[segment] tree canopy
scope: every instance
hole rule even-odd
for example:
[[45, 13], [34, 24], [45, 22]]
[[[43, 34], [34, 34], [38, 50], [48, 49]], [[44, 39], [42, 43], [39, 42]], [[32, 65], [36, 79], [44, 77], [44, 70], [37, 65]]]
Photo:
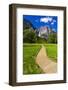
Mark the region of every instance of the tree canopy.
[[48, 38], [47, 42], [48, 40], [48, 43], [57, 43], [57, 34], [56, 33], [52, 33], [50, 34], [49, 34]]
[[23, 39], [26, 44], [27, 43], [35, 43], [37, 41], [37, 37], [35, 31], [31, 30], [27, 29], [29, 30], [24, 30], [23, 34], [24, 32]]

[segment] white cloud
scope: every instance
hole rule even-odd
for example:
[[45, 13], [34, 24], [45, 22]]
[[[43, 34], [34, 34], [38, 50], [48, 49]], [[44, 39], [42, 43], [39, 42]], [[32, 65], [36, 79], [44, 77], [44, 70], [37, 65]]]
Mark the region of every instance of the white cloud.
[[44, 23], [48, 22], [48, 19], [46, 18], [42, 18], [41, 17], [40, 22], [46, 22]]
[[53, 18], [48, 17], [48, 21], [50, 21], [51, 23], [52, 19]]
[[56, 21], [57, 20], [53, 20], [51, 24], [53, 25]]
[[52, 19], [51, 17], [44, 17], [46, 18], [41, 18], [40, 21], [41, 22], [47, 23], [49, 20], [51, 23]]
[[54, 24], [54, 22], [50, 23], [53, 24]]
[[56, 20], [53, 20], [53, 22], [56, 22]]

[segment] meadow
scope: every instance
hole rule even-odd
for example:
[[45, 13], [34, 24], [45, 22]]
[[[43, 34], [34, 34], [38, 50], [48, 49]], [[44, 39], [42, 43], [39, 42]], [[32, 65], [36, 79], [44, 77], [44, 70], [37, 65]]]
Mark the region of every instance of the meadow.
[[23, 47], [23, 64], [24, 62], [23, 67], [23, 74], [39, 74], [43, 72], [40, 68], [35, 62], [36, 57], [38, 53], [41, 48], [41, 45], [34, 45], [28, 44], [24, 44]]
[[[23, 74], [27, 74], [25, 75], [30, 74], [39, 74], [44, 73], [41, 69], [36, 63], [36, 61], [35, 63], [36, 57], [42, 46], [42, 44], [25, 44], [23, 46]], [[43, 44], [45, 46], [48, 57], [52, 60], [56, 62], [57, 62], [57, 44]]]
[[45, 44], [46, 52], [47, 52], [47, 56], [52, 60], [56, 62], [57, 62], [57, 44]]

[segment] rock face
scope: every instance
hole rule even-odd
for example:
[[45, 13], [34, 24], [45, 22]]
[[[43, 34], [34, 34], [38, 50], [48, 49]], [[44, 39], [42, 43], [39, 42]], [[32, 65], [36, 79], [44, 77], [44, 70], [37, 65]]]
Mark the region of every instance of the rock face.
[[47, 39], [48, 37], [49, 31], [48, 27], [44, 26], [45, 27], [40, 27], [38, 35], [39, 37]]
[[42, 26], [39, 28], [35, 28], [33, 24], [28, 20], [24, 19], [23, 22], [23, 30], [26, 31], [24, 30], [34, 31], [39, 38], [40, 36], [41, 40], [42, 38], [48, 40], [49, 35], [52, 34], [56, 34], [54, 35], [58, 34], [53, 30], [46, 26]]
[[23, 30], [27, 29], [31, 29], [35, 30], [35, 28], [31, 22], [29, 20], [23, 19]]
[[37, 32], [38, 32], [37, 35], [42, 38], [48, 39], [48, 35], [53, 33], [57, 33], [53, 31], [46, 26], [43, 26], [39, 28]]

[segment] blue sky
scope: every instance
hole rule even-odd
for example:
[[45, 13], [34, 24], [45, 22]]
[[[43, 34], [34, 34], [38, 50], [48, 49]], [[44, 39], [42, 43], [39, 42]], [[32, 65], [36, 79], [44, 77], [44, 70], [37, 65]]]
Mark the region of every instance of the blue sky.
[[40, 28], [42, 26], [49, 26], [47, 27], [52, 28], [56, 33], [57, 31], [57, 24], [58, 26], [57, 20], [57, 16], [43, 16], [31, 15], [23, 15], [23, 19], [29, 20], [33, 25], [35, 28]]

